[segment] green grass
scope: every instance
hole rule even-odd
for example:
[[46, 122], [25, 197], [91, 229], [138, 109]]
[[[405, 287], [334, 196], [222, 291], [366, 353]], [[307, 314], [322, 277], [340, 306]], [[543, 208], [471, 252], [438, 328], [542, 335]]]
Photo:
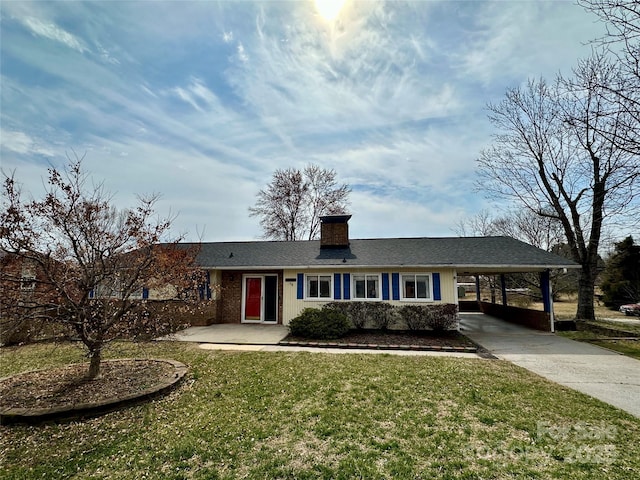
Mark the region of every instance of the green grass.
[[591, 342], [596, 345], [616, 351], [630, 357], [640, 360], [640, 341], [628, 340], [607, 340], [604, 339], [600, 340], [595, 340]]
[[633, 323], [609, 321], [600, 319], [596, 319], [595, 321], [588, 323], [593, 323], [594, 325], [608, 328], [621, 331], [621, 336], [628, 336], [628, 333], [637, 334], [635, 335], [640, 336], [640, 321], [638, 321]]
[[[560, 335], [574, 340], [585, 341], [589, 343], [613, 350], [633, 358], [640, 359], [640, 341], [636, 340], [627, 340], [611, 339], [606, 336], [593, 331], [584, 330], [578, 331], [556, 332]], [[630, 335], [640, 336], [640, 322], [631, 324], [612, 321], [600, 320], [596, 320], [588, 323], [597, 326], [619, 331], [619, 337], [627, 337]]]
[[[506, 362], [472, 359], [378, 355], [202, 351], [188, 344], [166, 342], [149, 345], [142, 351], [133, 345], [117, 344], [108, 356], [149, 356], [174, 358], [191, 366], [185, 382], [168, 396], [89, 420], [58, 424], [0, 427], [0, 468], [4, 479], [60, 478], [139, 479], [270, 479], [435, 478], [454, 479], [633, 478], [640, 470], [640, 420], [594, 399], [552, 383]], [[30, 369], [81, 361], [82, 352], [74, 346], [38, 345], [0, 350], [0, 377]]]

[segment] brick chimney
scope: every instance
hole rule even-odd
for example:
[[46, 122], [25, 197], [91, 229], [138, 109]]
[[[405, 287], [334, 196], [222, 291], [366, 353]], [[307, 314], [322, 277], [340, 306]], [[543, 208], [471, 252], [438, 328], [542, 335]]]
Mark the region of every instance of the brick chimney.
[[347, 248], [349, 245], [349, 239], [348, 222], [352, 215], [330, 215], [321, 217], [321, 248]]

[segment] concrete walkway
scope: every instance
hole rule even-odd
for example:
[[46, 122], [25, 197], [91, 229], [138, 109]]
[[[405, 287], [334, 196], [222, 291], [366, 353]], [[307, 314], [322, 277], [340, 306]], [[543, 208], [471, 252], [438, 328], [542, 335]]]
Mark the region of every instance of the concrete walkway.
[[497, 357], [511, 362], [560, 384], [587, 394], [640, 417], [640, 361], [597, 346], [575, 341], [549, 333], [536, 331], [500, 320], [483, 314], [463, 313], [461, 317], [461, 332], [477, 343], [483, 346]]

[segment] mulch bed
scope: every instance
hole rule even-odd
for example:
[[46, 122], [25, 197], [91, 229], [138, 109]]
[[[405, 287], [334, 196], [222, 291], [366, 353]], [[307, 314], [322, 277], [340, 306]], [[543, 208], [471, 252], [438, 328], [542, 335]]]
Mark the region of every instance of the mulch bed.
[[88, 369], [88, 364], [76, 364], [58, 368], [20, 373], [0, 380], [0, 418], [4, 424], [16, 421], [26, 421], [86, 412], [150, 396], [172, 386], [184, 376], [187, 368], [178, 362], [149, 359], [123, 359], [102, 361], [100, 375], [96, 378], [89, 381], [84, 377]]
[[279, 344], [284, 345], [294, 345], [324, 347], [389, 349], [447, 351], [468, 352], [478, 352], [478, 346], [462, 334], [456, 331], [442, 332], [437, 333], [431, 332], [395, 331], [369, 330], [356, 331], [350, 332], [341, 338], [328, 340], [316, 340], [298, 337], [290, 335], [284, 338]]

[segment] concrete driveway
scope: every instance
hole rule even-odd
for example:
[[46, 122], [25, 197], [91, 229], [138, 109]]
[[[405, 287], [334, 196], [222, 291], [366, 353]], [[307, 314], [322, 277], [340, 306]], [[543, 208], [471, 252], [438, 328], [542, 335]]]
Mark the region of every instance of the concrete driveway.
[[594, 397], [628, 412], [640, 418], [640, 361], [630, 358], [609, 350], [585, 343], [575, 341], [549, 333], [537, 331], [506, 322], [484, 314], [461, 313], [461, 332], [491, 352], [497, 357], [514, 363], [557, 383], [574, 389]]

